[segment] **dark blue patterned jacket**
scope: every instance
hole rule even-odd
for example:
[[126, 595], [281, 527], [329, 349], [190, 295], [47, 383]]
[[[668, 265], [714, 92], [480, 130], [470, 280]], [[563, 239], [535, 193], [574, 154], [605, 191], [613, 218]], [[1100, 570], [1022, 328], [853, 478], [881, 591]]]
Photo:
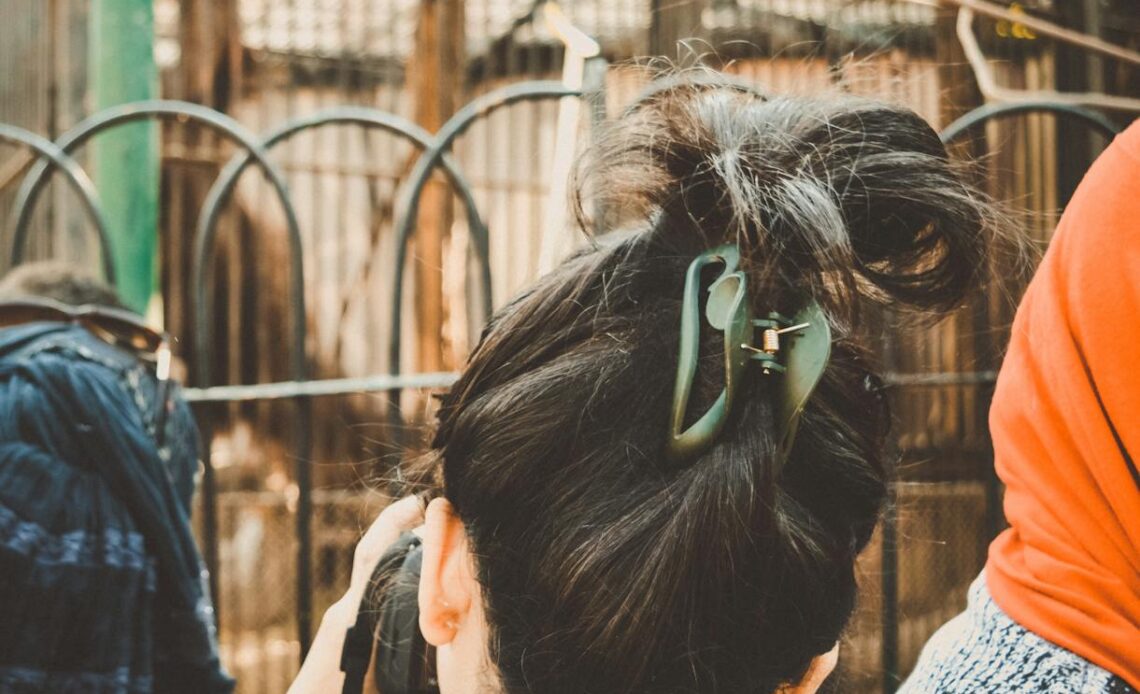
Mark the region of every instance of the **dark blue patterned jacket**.
[[163, 449], [157, 447], [154, 434], [157, 385], [150, 367], [78, 327], [44, 323], [0, 330], [0, 694], [34, 692], [99, 694], [138, 693], [208, 694], [232, 692], [233, 683], [221, 667], [203, 567], [191, 530], [189, 513], [198, 461], [197, 430], [188, 406], [177, 396], [170, 399]]

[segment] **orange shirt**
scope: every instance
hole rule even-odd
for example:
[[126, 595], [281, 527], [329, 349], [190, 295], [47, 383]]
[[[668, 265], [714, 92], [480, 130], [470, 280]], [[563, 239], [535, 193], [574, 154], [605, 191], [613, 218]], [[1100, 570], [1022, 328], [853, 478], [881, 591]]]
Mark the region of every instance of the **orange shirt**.
[[1017, 312], [1009, 349], [1001, 370], [990, 415], [997, 472], [1006, 485], [1004, 508], [1010, 527], [991, 544], [986, 570], [987, 585], [996, 603], [1017, 622], [1046, 639], [1114, 673], [1140, 690], [1140, 349], [1140, 124], [1139, 120], [1117, 138], [1086, 175], [1065, 212], [1050, 247]]

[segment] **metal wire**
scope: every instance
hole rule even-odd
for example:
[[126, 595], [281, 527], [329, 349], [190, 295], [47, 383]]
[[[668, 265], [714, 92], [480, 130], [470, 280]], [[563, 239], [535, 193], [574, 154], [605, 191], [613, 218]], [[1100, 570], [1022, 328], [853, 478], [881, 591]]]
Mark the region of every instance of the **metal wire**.
[[261, 400], [303, 398], [385, 391], [393, 389], [433, 389], [450, 387], [460, 376], [454, 372], [435, 372], [429, 373], [394, 375], [385, 374], [361, 377], [307, 381], [293, 381], [247, 385], [234, 385], [199, 388], [185, 388], [182, 392], [187, 401], [197, 403], [220, 402], [239, 402]]

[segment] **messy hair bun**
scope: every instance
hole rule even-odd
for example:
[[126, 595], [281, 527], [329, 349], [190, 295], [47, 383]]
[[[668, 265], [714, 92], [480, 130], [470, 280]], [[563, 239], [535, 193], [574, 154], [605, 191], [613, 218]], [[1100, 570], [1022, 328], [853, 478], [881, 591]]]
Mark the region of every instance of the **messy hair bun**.
[[986, 207], [981, 198], [965, 184], [932, 126], [910, 110], [863, 98], [834, 94], [816, 97], [771, 97], [707, 76], [699, 82], [672, 81], [649, 90], [599, 141], [579, 174], [609, 201], [647, 216], [658, 212], [673, 231], [697, 230], [705, 243], [736, 242], [773, 283], [812, 287], [813, 293], [838, 299], [868, 298], [941, 311], [955, 306], [978, 278], [986, 245], [983, 223]]
[[[859, 306], [869, 300], [942, 311], [959, 303], [975, 279], [985, 251], [985, 208], [956, 175], [931, 127], [909, 110], [849, 97], [771, 98], [707, 80], [699, 83], [674, 82], [644, 97], [605, 134], [585, 174], [591, 190], [608, 194], [603, 227], [640, 219], [636, 233], [604, 236], [498, 312], [440, 410], [432, 456], [441, 461], [446, 495], [467, 527], [492, 635], [488, 648], [506, 693], [770, 692], [800, 678], [814, 657], [831, 649], [852, 612], [856, 588], [852, 565], [872, 533], [885, 497], [884, 439], [888, 416], [873, 368], [853, 326]], [[750, 278], [750, 297], [759, 315], [773, 310], [789, 315], [810, 297], [821, 303], [833, 326], [832, 358], [804, 414], [789, 459], [777, 470], [772, 396], [755, 373], [714, 445], [679, 469], [662, 464], [676, 369], [680, 306], [686, 268], [699, 252], [727, 241], [739, 244]], [[711, 400], [724, 384], [717, 334], [703, 334], [695, 398]]]

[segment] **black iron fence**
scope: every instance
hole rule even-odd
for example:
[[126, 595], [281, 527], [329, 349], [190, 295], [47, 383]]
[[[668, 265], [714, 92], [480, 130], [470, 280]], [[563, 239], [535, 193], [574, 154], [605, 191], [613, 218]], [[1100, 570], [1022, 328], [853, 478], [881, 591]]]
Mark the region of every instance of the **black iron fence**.
[[[7, 260], [12, 265], [22, 262], [31, 232], [32, 211], [52, 167], [63, 173], [96, 230], [104, 274], [113, 281], [116, 271], [109, 248], [106, 225], [94, 186], [72, 155], [93, 136], [124, 123], [161, 118], [198, 122], [235, 143], [241, 149], [217, 176], [198, 214], [190, 271], [194, 338], [184, 356], [194, 367], [187, 398], [197, 404], [287, 401], [293, 402], [290, 449], [297, 492], [294, 514], [296, 639], [303, 653], [310, 639], [314, 606], [314, 494], [312, 478], [313, 397], [373, 392], [387, 394], [390, 433], [401, 429], [399, 399], [402, 391], [446, 388], [456, 376], [453, 372], [405, 373], [400, 369], [406, 268], [423, 192], [436, 171], [442, 172], [465, 213], [482, 321], [490, 315], [492, 304], [489, 232], [464, 169], [449, 154], [458, 136], [495, 111], [514, 103], [583, 97], [604, 103], [604, 82], [579, 92], [552, 81], [527, 81], [492, 90], [459, 109], [435, 134], [393, 113], [357, 106], [330, 108], [290, 120], [263, 135], [255, 135], [226, 114], [195, 104], [176, 101], [151, 101], [127, 104], [96, 113], [52, 141], [24, 129], [0, 123], [0, 140], [30, 148], [41, 160], [25, 176], [11, 210]], [[395, 262], [391, 269], [387, 372], [352, 378], [316, 378], [310, 354], [304, 249], [300, 227], [284, 172], [270, 157], [270, 150], [302, 132], [332, 125], [347, 125], [380, 130], [411, 143], [420, 152], [400, 188], [395, 218]], [[247, 385], [218, 385], [214, 365], [215, 307], [207, 292], [215, 280], [210, 259], [218, 242], [218, 222], [240, 175], [251, 164], [256, 164], [270, 183], [285, 219], [288, 256], [289, 316], [289, 378], [285, 381]], [[900, 559], [906, 560], [911, 547], [899, 534], [899, 518], [893, 505], [883, 521], [879, 542], [879, 573], [865, 602], [878, 608], [876, 643], [882, 691], [893, 692], [900, 678]], [[947, 125], [942, 138], [949, 143], [975, 132], [987, 122], [1028, 113], [1050, 113], [1110, 138], [1119, 128], [1098, 112], [1077, 106], [1039, 101], [1023, 103], [983, 106]], [[206, 456], [201, 493], [201, 538], [221, 621], [227, 620], [226, 602], [217, 600], [225, 570], [219, 556], [219, 491], [211, 456]], [[993, 370], [942, 373], [891, 373], [886, 382], [898, 392], [965, 386], [987, 389], [996, 378]], [[981, 537], [973, 538], [981, 549], [1001, 526], [1000, 489], [988, 459], [980, 499], [984, 520]], [[938, 614], [961, 607], [951, 595], [951, 604]], [[912, 492], [904, 485], [895, 487], [895, 495]], [[973, 406], [983, 408], [988, 401], [984, 395]], [[931, 508], [942, 502], [927, 493]]]

